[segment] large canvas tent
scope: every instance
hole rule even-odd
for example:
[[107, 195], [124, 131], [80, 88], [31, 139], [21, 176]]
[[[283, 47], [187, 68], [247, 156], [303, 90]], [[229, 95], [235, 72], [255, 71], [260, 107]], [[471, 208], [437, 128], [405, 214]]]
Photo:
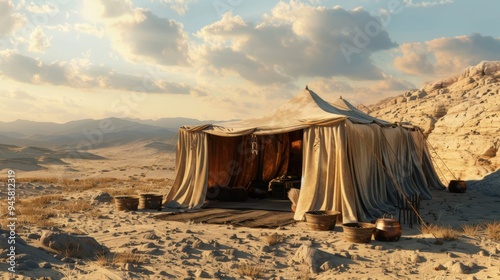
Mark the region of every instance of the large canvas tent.
[[254, 180], [268, 181], [278, 176], [290, 173], [299, 173], [301, 177], [300, 193], [294, 218], [302, 221], [305, 212], [313, 210], [340, 210], [344, 222], [370, 221], [387, 213], [394, 213], [398, 198], [415, 194], [424, 199], [431, 199], [430, 189], [444, 189], [434, 169], [424, 137], [418, 128], [389, 123], [366, 114], [341, 98], [332, 103], [325, 101], [308, 88], [280, 107], [273, 113], [264, 117], [240, 121], [179, 128], [176, 164], [176, 178], [166, 198], [166, 207], [200, 208], [204, 203], [208, 188], [217, 186], [244, 187]]

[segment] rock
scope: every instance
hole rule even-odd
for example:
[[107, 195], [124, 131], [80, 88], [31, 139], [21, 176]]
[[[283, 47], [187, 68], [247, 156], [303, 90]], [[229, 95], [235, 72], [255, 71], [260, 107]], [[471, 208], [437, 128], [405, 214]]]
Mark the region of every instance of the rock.
[[41, 268], [48, 269], [52, 268], [52, 264], [48, 262], [42, 262], [40, 265]]
[[331, 260], [325, 262], [320, 266], [322, 267], [320, 267], [322, 271], [327, 271], [335, 268], [334, 262]]
[[272, 250], [270, 246], [265, 245], [263, 246], [262, 246], [260, 251], [266, 253], [272, 252], [270, 251]]
[[467, 268], [465, 265], [460, 262], [455, 262], [451, 267], [451, 269], [450, 270], [455, 273], [459, 273], [464, 274], [468, 273]]
[[101, 246], [94, 238], [87, 236], [74, 235], [70, 235], [62, 233], [58, 233], [47, 231], [42, 234], [40, 238], [40, 242], [42, 246], [50, 249], [55, 251], [60, 254], [65, 255], [69, 255], [73, 257], [82, 258], [91, 258], [105, 251], [105, 247]]
[[112, 200], [112, 198], [110, 194], [109, 193], [100, 191], [92, 196], [91, 198], [91, 202], [92, 204], [105, 203], [110, 203]]
[[29, 239], [36, 240], [40, 238], [42, 236], [40, 235], [35, 233], [31, 233], [26, 237]]
[[195, 271], [194, 276], [198, 278], [204, 278], [208, 277], [208, 273], [207, 273], [201, 269], [199, 269]]
[[293, 265], [293, 263], [305, 264], [309, 270], [316, 274], [319, 271], [320, 267], [325, 261], [327, 259], [331, 258], [331, 256], [328, 256], [327, 253], [321, 251], [317, 249], [312, 247], [312, 242], [305, 242], [302, 246], [298, 248], [293, 257], [290, 261], [290, 265]]
[[144, 238], [148, 240], [153, 240], [161, 238], [155, 234], [156, 233], [150, 232], [145, 234], [144, 233], [143, 238]]
[[204, 244], [201, 240], [198, 239], [194, 241], [192, 245], [192, 247], [196, 249], [200, 249], [203, 248]]

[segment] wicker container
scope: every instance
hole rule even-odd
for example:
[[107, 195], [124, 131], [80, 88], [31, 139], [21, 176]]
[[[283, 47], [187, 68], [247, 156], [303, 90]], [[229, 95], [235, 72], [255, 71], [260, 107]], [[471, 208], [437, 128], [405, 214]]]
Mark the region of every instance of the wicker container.
[[137, 210], [139, 202], [139, 198], [128, 196], [115, 196], [114, 198], [116, 207], [118, 211], [133, 210]]
[[151, 209], [160, 210], [162, 205], [162, 200], [163, 196], [162, 195], [150, 194], [140, 194], [139, 198], [139, 202], [138, 209]]
[[305, 213], [305, 216], [307, 224], [311, 230], [325, 231], [334, 229], [337, 219], [337, 218], [341, 213], [337, 211], [310, 211]]
[[356, 223], [347, 223], [343, 224], [344, 234], [346, 240], [350, 242], [359, 243], [369, 243], [372, 237], [373, 232], [375, 228], [375, 225], [370, 223], [365, 223], [360, 222]]

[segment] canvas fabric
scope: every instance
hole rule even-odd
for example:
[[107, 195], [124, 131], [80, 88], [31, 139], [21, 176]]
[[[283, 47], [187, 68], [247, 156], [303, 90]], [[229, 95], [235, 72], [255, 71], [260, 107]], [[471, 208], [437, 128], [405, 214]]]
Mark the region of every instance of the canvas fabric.
[[[257, 119], [181, 128], [179, 132], [176, 166], [176, 179], [166, 199], [166, 207], [179, 207], [198, 208], [202, 206], [208, 187], [217, 186], [243, 187], [254, 179], [269, 180], [278, 175], [285, 174], [290, 157], [290, 132], [302, 133], [302, 177], [300, 194], [294, 218], [302, 221], [305, 212], [313, 210], [340, 210], [344, 222], [369, 221], [395, 210], [398, 195], [418, 194], [424, 199], [431, 199], [429, 188], [439, 189], [443, 187], [433, 167], [429, 152], [420, 131], [413, 131], [372, 117], [360, 111], [345, 100], [340, 99], [333, 103], [326, 102], [313, 92], [306, 90], [276, 110], [273, 114]], [[252, 139], [258, 135], [258, 155], [252, 150]]]

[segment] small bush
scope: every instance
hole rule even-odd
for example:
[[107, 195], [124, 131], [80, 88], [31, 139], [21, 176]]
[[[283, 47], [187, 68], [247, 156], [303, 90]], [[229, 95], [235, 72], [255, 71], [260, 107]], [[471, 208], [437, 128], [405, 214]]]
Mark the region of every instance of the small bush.
[[463, 224], [461, 227], [462, 231], [465, 235], [473, 237], [477, 236], [480, 226], [481, 225], [467, 224]]
[[500, 222], [498, 221], [494, 221], [485, 224], [486, 233], [488, 237], [494, 240], [500, 240]]
[[246, 262], [243, 262], [239, 264], [237, 269], [237, 273], [242, 276], [247, 276], [253, 278], [257, 278], [262, 273], [263, 269], [261, 266], [256, 265], [252, 265]]
[[280, 235], [276, 233], [273, 233], [273, 234], [266, 236], [265, 239], [266, 243], [271, 246], [281, 243], [283, 241], [283, 237]]

